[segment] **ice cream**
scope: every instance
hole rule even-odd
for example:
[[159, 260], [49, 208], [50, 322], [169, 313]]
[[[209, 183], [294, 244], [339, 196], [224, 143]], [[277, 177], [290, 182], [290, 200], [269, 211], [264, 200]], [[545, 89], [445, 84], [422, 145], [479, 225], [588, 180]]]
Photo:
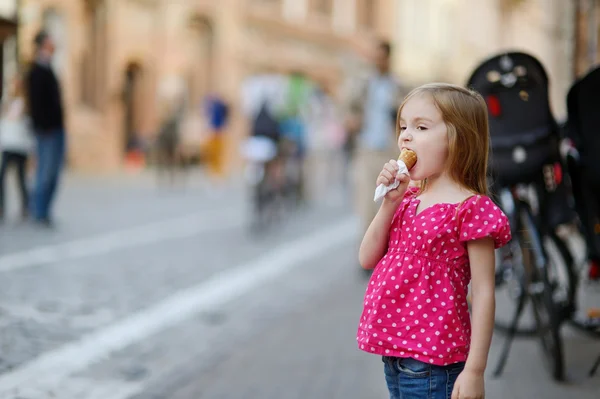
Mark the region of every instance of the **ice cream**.
[[403, 149], [398, 159], [398, 161], [403, 161], [409, 171], [413, 168], [417, 161], [417, 156], [415, 152], [409, 149]]
[[[398, 175], [403, 174], [408, 174], [409, 170], [413, 168], [417, 161], [417, 157], [415, 152], [411, 150], [407, 149], [403, 149], [400, 154], [398, 158], [398, 167], [399, 165]], [[377, 201], [384, 197], [388, 192], [398, 187], [400, 182], [396, 179], [391, 185], [387, 186], [382, 184], [377, 187], [374, 197], [374, 201]]]

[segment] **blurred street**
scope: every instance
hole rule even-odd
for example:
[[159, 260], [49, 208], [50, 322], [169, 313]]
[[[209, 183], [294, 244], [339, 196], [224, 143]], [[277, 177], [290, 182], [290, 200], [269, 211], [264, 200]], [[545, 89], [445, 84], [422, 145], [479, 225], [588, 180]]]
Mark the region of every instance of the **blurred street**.
[[[356, 262], [356, 222], [350, 215], [350, 204], [338, 195], [289, 217], [285, 224], [258, 238], [247, 233], [244, 190], [234, 184], [210, 196], [201, 176], [193, 174], [186, 188], [158, 189], [152, 176], [84, 179], [68, 174], [57, 210], [57, 228], [43, 231], [26, 224], [3, 225], [0, 252], [0, 398], [21, 399], [59, 398], [64, 399], [195, 398], [386, 398], [381, 359], [358, 351], [355, 342], [356, 325], [366, 281]], [[598, 344], [565, 327], [568, 385], [555, 385], [543, 367], [538, 341], [516, 342], [503, 377], [487, 380], [487, 398], [598, 398], [600, 375], [590, 379], [586, 375], [600, 350]], [[501, 337], [496, 336], [487, 371], [494, 367]]]
[[[377, 212], [371, 190], [384, 162], [398, 158], [402, 101], [411, 90], [429, 82], [452, 83], [479, 91], [488, 106], [492, 160], [510, 170], [491, 170], [495, 184], [532, 184], [539, 214], [563, 234], [589, 281], [576, 288], [578, 312], [600, 306], [600, 222], [594, 156], [598, 152], [596, 111], [600, 103], [600, 0], [505, 0], [483, 1], [433, 0], [51, 0], [0, 0], [0, 376], [0, 399], [367, 399], [388, 397], [381, 359], [358, 350], [355, 337], [368, 277], [357, 262], [360, 234]], [[600, 342], [563, 326], [566, 384], [553, 383], [538, 339], [518, 339], [513, 345], [503, 376], [492, 376], [505, 337], [495, 334], [487, 370], [486, 399], [599, 399], [600, 375], [587, 376], [600, 353]], [[527, 287], [563, 300], [565, 275], [555, 275], [542, 291], [537, 280]], [[497, 298], [496, 314], [505, 321], [516, 293], [531, 292], [505, 283], [511, 302]], [[540, 257], [523, 233], [521, 258]], [[433, 152], [410, 147], [425, 166]], [[525, 261], [498, 272], [517, 277]], [[578, 220], [588, 239], [587, 249], [574, 226]], [[438, 172], [412, 178], [426, 182]], [[448, 144], [448, 157], [460, 146]]]

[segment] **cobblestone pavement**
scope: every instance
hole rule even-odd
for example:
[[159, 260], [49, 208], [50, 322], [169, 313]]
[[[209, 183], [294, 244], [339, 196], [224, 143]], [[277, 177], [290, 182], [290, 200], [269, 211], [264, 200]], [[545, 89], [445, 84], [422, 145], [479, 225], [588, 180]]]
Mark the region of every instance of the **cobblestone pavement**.
[[[380, 358], [357, 351], [355, 341], [356, 325], [366, 282], [356, 263], [357, 236], [347, 201], [325, 202], [291, 217], [284, 226], [260, 238], [247, 234], [243, 191], [236, 186], [212, 195], [200, 181], [192, 180], [186, 189], [157, 190], [151, 178], [94, 179], [68, 178], [57, 209], [58, 229], [49, 232], [13, 223], [0, 228], [0, 398], [124, 399], [311, 398], [384, 398], [386, 394]], [[497, 379], [487, 377], [488, 398], [598, 398], [600, 376], [591, 379], [584, 376], [600, 350], [600, 344], [565, 328], [569, 384], [552, 384], [542, 364], [537, 341], [519, 341], [514, 345], [505, 374]], [[495, 338], [489, 366], [494, 364], [502, 337]]]

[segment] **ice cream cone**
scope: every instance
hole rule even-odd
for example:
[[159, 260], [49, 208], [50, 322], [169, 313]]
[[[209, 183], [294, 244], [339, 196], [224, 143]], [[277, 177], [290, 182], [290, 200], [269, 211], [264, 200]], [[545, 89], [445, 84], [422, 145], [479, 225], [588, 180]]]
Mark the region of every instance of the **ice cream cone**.
[[413, 168], [417, 161], [417, 157], [415, 152], [411, 150], [407, 149], [403, 149], [398, 159], [398, 160], [403, 161], [408, 169], [409, 170]]

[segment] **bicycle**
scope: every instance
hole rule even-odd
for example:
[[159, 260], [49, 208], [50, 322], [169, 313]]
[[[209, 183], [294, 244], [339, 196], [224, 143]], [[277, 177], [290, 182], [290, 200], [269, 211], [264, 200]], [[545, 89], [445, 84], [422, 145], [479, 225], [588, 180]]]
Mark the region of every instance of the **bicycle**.
[[[538, 338], [554, 379], [564, 379], [563, 341], [560, 332], [562, 323], [570, 312], [568, 306], [575, 304], [573, 298], [577, 290], [573, 282], [573, 259], [569, 250], [553, 228], [574, 219], [572, 215], [564, 214], [565, 187], [553, 170], [560, 162], [559, 144], [561, 133], [550, 106], [549, 95], [549, 78], [542, 63], [530, 54], [519, 52], [503, 52], [486, 59], [477, 66], [468, 80], [467, 85], [482, 94], [488, 107], [491, 156], [490, 169], [499, 182], [500, 206], [510, 219], [513, 238], [508, 245], [497, 251], [496, 286], [497, 305], [511, 306], [508, 319], [502, 319], [503, 311], [496, 312], [495, 326], [497, 331], [506, 333], [506, 340], [494, 374], [500, 375], [505, 365], [514, 338], [524, 336]], [[508, 301], [501, 302], [503, 292], [507, 293]], [[528, 195], [531, 188], [534, 195]], [[551, 209], [558, 206], [560, 210]]]
[[[497, 297], [503, 288], [508, 288], [509, 299], [516, 305], [509, 321], [496, 318], [495, 323], [496, 330], [506, 333], [506, 340], [494, 373], [498, 377], [503, 371], [514, 338], [521, 336], [536, 337], [540, 339], [541, 348], [549, 366], [552, 377], [557, 381], [564, 380], [564, 359], [562, 338], [560, 332], [562, 319], [555, 295], [566, 294], [559, 287], [570, 289], [571, 285], [559, 285], [559, 276], [549, 271], [557, 271], [550, 263], [555, 258], [548, 255], [548, 243], [553, 244], [558, 251], [559, 256], [567, 266], [573, 262], [571, 255], [563, 241], [552, 231], [542, 230], [522, 185], [501, 190], [501, 206], [510, 220], [513, 239], [507, 246], [497, 252], [496, 287]], [[530, 303], [534, 324], [522, 328], [520, 324], [528, 303]], [[573, 270], [569, 266], [564, 270]]]
[[[555, 317], [559, 328], [566, 324], [593, 338], [600, 339], [600, 308], [589, 308], [586, 315], [581, 312], [581, 294], [584, 287], [593, 284], [600, 285], [600, 276], [598, 276], [598, 256], [600, 252], [598, 222], [600, 216], [597, 212], [597, 203], [591, 190], [584, 182], [582, 171], [579, 165], [579, 155], [572, 142], [564, 139], [561, 148], [561, 156], [570, 171], [565, 181], [565, 188], [572, 198], [568, 205], [578, 217], [569, 223], [586, 247], [584, 259], [577, 263], [563, 238], [552, 228], [545, 228], [543, 244], [548, 255], [547, 266], [548, 282], [554, 307]], [[503, 265], [499, 267], [496, 274], [497, 291], [507, 288], [516, 308], [523, 305], [519, 304], [525, 285], [515, 277], [515, 265]], [[535, 337], [541, 334], [536, 324], [520, 324], [514, 327], [511, 322], [497, 317], [495, 321], [496, 330], [508, 335], [511, 339], [515, 337]], [[563, 174], [560, 164], [553, 167], [543, 173], [548, 177], [546, 183], [555, 186], [560, 185], [555, 173]], [[594, 376], [600, 366], [600, 355], [589, 370], [589, 377]], [[497, 375], [501, 372], [503, 365], [498, 367]], [[556, 366], [554, 375], [560, 375]], [[523, 313], [522, 309], [514, 313]]]

